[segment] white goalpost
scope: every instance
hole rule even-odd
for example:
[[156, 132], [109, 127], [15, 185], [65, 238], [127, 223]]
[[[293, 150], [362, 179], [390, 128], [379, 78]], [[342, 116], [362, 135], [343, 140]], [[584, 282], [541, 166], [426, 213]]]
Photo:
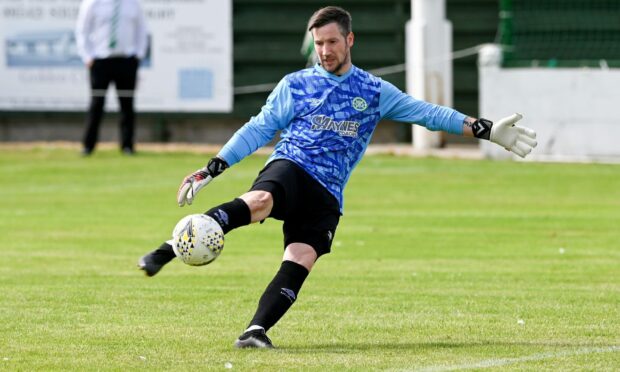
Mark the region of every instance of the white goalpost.
[[[450, 57], [452, 50], [452, 26], [446, 17], [446, 0], [411, 0], [411, 19], [406, 26], [406, 76], [407, 92], [416, 98], [441, 105], [452, 107], [453, 103], [452, 62]], [[432, 132], [423, 127], [415, 125], [413, 129], [413, 145], [415, 149], [423, 150], [440, 147], [441, 143], [441, 134], [437, 132]]]

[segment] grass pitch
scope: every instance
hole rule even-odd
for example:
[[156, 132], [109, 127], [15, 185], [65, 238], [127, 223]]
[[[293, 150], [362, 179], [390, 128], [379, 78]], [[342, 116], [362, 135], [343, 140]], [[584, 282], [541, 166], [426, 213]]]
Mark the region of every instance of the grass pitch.
[[196, 269], [174, 261], [153, 279], [145, 277], [134, 267], [138, 258], [167, 238], [175, 223], [186, 214], [202, 212], [247, 190], [266, 158], [253, 156], [234, 166], [200, 193], [194, 205], [179, 209], [175, 203], [176, 189], [183, 176], [207, 162], [208, 156], [184, 153], [142, 153], [132, 158], [122, 157], [115, 151], [103, 151], [83, 160], [70, 150], [40, 148], [28, 150], [2, 150], [0, 157], [0, 370], [343, 370], [438, 371], [462, 369], [541, 370], [618, 370], [620, 366], [620, 166], [420, 159], [367, 156], [348, 183], [345, 211], [330, 254], [320, 259], [290, 312], [269, 333], [278, 350], [234, 350], [231, 345], [253, 315], [259, 296], [278, 268], [282, 250], [281, 224], [274, 220], [236, 230], [227, 235], [225, 251], [214, 264]]

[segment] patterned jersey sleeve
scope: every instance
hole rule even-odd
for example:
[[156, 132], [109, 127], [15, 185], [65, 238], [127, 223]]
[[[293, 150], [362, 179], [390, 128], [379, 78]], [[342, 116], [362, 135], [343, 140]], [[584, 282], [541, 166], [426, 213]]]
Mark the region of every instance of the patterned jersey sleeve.
[[244, 158], [271, 141], [278, 131], [287, 127], [294, 114], [294, 105], [288, 82], [283, 78], [269, 96], [265, 104], [262, 108], [259, 114], [253, 117], [231, 137], [218, 154], [218, 156], [226, 161], [230, 167]]
[[419, 100], [401, 91], [392, 84], [386, 81], [382, 80], [380, 100], [380, 110], [382, 118], [408, 123], [413, 123], [421, 125], [432, 131], [444, 131], [456, 134], [462, 134], [465, 115], [453, 109]]

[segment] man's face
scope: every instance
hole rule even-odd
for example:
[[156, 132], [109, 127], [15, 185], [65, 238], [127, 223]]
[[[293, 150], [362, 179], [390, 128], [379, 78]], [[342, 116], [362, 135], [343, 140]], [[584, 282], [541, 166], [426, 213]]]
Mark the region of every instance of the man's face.
[[349, 33], [346, 38], [341, 33], [337, 23], [333, 22], [320, 27], [312, 29], [315, 50], [320, 60], [321, 66], [327, 71], [337, 75], [341, 75], [347, 72], [351, 65], [350, 49], [353, 44], [354, 38], [353, 33]]

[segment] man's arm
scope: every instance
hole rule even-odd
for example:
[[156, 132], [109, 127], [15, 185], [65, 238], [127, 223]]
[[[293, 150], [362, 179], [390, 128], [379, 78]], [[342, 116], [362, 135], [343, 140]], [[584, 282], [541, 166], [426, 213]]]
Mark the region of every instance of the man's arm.
[[404, 93], [387, 81], [382, 81], [380, 104], [381, 118], [422, 125], [431, 130], [436, 131], [440, 130], [455, 134], [489, 140], [522, 157], [530, 153], [537, 144], [535, 140], [537, 134], [531, 129], [514, 124], [523, 117], [519, 114], [513, 114], [494, 123], [486, 119], [476, 119], [467, 116], [451, 108], [441, 106], [418, 100]]
[[381, 117], [384, 118], [407, 123], [414, 123], [424, 126], [428, 129], [434, 131], [442, 131], [462, 135], [464, 127], [464, 123], [467, 116], [451, 108], [446, 107], [415, 99], [409, 95], [401, 91], [389, 82], [382, 81], [380, 100], [380, 107]]
[[136, 34], [136, 57], [140, 60], [144, 59], [146, 55], [147, 50], [148, 46], [148, 30], [143, 10], [139, 2], [136, 0], [136, 6], [138, 9], [138, 16], [136, 20]]
[[206, 166], [187, 176], [180, 185], [177, 195], [177, 201], [180, 206], [191, 204], [197, 192], [225, 170], [266, 144], [273, 139], [278, 130], [284, 129], [289, 123], [293, 117], [294, 111], [292, 96], [287, 83], [284, 78], [269, 96], [266, 103], [262, 108], [261, 112], [237, 131], [214, 158], [212, 158]]
[[477, 119], [475, 119], [471, 117], [466, 117], [463, 122], [462, 136], [467, 137], [475, 137], [473, 131], [472, 126], [476, 120]]
[[223, 147], [217, 156], [224, 160], [231, 166], [257, 150], [271, 141], [275, 136], [278, 130], [282, 130], [289, 124], [292, 119], [294, 114], [293, 99], [288, 84], [283, 78], [269, 96], [265, 104], [258, 115], [251, 118], [249, 122], [239, 129]]
[[79, 55], [84, 63], [87, 67], [91, 66], [93, 59], [93, 52], [90, 43], [88, 39], [91, 31], [92, 23], [92, 0], [84, 0], [81, 4], [79, 10], [75, 30], [76, 46], [78, 55]]

